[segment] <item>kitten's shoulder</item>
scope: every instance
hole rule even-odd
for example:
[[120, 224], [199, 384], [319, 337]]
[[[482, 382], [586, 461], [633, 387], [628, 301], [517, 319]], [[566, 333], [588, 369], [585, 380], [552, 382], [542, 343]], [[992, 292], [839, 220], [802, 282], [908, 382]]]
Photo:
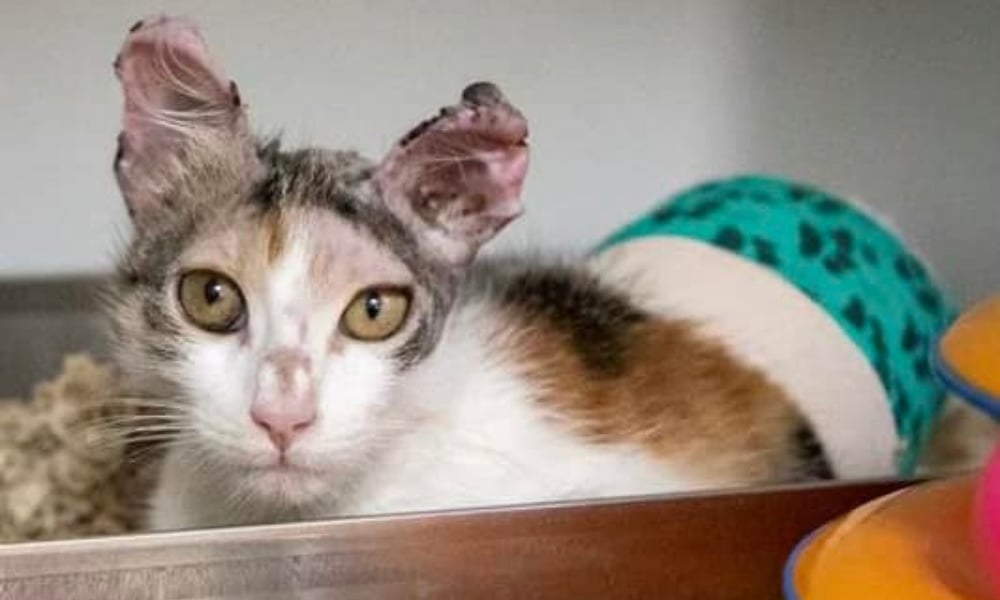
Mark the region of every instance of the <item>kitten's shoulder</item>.
[[529, 256], [508, 256], [483, 260], [476, 265], [468, 278], [464, 296], [465, 300], [485, 300], [514, 320], [548, 327], [566, 337], [573, 350], [588, 369], [610, 375], [623, 369], [621, 362], [631, 328], [653, 318], [637, 307], [625, 294], [606, 285], [588, 270], [567, 260], [547, 259]]
[[697, 323], [646, 313], [622, 290], [609, 285], [583, 266], [565, 261], [510, 257], [485, 260], [475, 268], [464, 297], [486, 299], [510, 332], [498, 342], [522, 375], [539, 386], [538, 404], [567, 420], [572, 430], [592, 442], [638, 444], [669, 462], [683, 456], [688, 465], [726, 481], [758, 482], [829, 476], [829, 469], [809, 426], [780, 386], [727, 350], [722, 343], [705, 335]]

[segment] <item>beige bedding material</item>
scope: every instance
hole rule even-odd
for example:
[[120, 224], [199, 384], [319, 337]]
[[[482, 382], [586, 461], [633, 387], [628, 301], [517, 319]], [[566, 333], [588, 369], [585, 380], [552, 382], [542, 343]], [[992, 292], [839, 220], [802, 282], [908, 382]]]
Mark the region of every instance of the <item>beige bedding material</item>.
[[31, 400], [0, 399], [0, 541], [34, 540], [120, 533], [133, 528], [138, 506], [130, 499], [138, 497], [140, 482], [138, 465], [126, 460], [123, 439], [98, 425], [131, 412], [119, 398], [115, 371], [84, 354], [65, 357], [61, 374], [37, 385]]

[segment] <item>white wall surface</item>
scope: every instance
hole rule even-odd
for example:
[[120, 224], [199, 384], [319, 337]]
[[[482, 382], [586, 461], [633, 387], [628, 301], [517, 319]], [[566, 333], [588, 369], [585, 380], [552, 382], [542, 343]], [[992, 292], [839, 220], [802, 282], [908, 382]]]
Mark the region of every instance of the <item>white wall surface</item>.
[[39, 0], [2, 3], [0, 26], [0, 277], [102, 272], [110, 266], [117, 239], [127, 233], [127, 222], [110, 170], [121, 100], [110, 64], [128, 26], [139, 17], [165, 10], [199, 19], [211, 48], [239, 85], [257, 126], [265, 132], [284, 130], [289, 141], [355, 148], [377, 157], [402, 131], [456, 96], [465, 83], [481, 78], [496, 80], [532, 121], [533, 162], [525, 194], [528, 215], [504, 237], [503, 245], [583, 248], [650, 206], [657, 198], [708, 177], [742, 171], [767, 171], [810, 180], [842, 194], [861, 197], [894, 220], [932, 260], [961, 300], [1000, 290], [1000, 39], [1000, 3], [841, 0], [837, 2], [675, 0], [616, 2], [590, 0], [418, 1], [237, 2], [232, 0], [155, 2], [116, 0], [85, 2]]

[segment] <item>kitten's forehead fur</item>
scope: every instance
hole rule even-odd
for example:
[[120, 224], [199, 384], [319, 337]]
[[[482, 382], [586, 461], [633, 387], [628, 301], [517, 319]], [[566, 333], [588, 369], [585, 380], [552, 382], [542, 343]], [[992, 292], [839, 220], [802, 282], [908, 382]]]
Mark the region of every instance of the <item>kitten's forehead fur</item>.
[[373, 164], [354, 152], [311, 149], [283, 152], [277, 140], [257, 143], [253, 163], [248, 165], [246, 154], [224, 137], [201, 136], [188, 145], [180, 160], [167, 166], [161, 177], [164, 201], [156, 218], [145, 221], [120, 263], [113, 293], [120, 308], [117, 329], [126, 346], [125, 352], [135, 352], [161, 360], [176, 357], [184, 328], [177, 315], [167, 309], [167, 301], [180, 270], [209, 267], [226, 273], [250, 292], [296, 243], [308, 245], [309, 287], [300, 292], [318, 301], [337, 299], [340, 309], [362, 285], [390, 283], [414, 284], [419, 307], [412, 335], [401, 344], [396, 355], [404, 369], [429, 354], [438, 338], [455, 293], [455, 271], [425, 256], [407, 228], [385, 207], [372, 185]]

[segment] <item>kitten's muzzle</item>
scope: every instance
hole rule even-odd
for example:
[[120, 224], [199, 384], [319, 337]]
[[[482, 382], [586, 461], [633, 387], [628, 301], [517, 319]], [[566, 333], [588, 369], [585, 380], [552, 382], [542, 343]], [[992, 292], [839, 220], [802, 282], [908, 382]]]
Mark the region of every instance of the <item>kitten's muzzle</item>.
[[311, 376], [311, 361], [302, 351], [290, 348], [279, 348], [269, 353], [262, 362], [259, 373], [257, 390], [250, 409], [251, 420], [267, 435], [282, 457], [295, 439], [315, 422], [317, 414], [317, 399]]

